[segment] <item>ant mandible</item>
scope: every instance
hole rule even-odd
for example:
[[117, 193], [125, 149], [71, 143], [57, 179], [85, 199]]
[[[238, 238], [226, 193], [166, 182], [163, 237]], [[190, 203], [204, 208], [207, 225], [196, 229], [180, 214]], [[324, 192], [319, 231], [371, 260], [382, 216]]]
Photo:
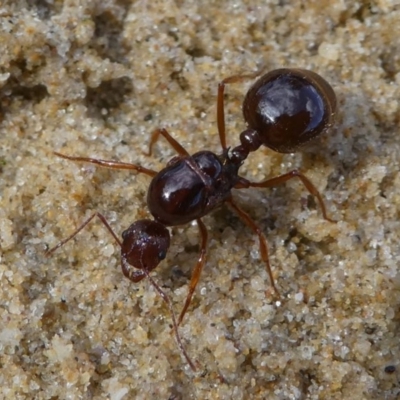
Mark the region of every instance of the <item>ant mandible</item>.
[[[57, 156], [69, 160], [94, 164], [107, 168], [132, 170], [152, 177], [147, 196], [147, 205], [154, 220], [146, 219], [136, 221], [122, 233], [122, 242], [117, 236], [103, 215], [96, 212], [80, 225], [73, 233], [47, 252], [51, 254], [74, 237], [91, 221], [97, 216], [121, 247], [121, 261], [123, 274], [133, 282], [138, 282], [147, 277], [169, 307], [172, 317], [176, 340], [191, 368], [196, 369], [184, 349], [178, 331], [178, 326], [182, 321], [189, 306], [206, 260], [208, 232], [201, 218], [224, 203], [228, 204], [232, 209], [258, 237], [261, 256], [275, 292], [279, 295], [270, 267], [266, 237], [248, 214], [232, 200], [231, 189], [262, 188], [273, 187], [294, 178], [299, 178], [311, 195], [315, 196], [321, 208], [324, 219], [330, 221], [321, 195], [308, 178], [296, 169], [282, 175], [260, 182], [252, 182], [238, 175], [239, 168], [250, 153], [255, 151], [263, 145], [282, 153], [291, 153], [296, 151], [304, 144], [329, 129], [333, 122], [336, 106], [336, 97], [332, 88], [320, 75], [308, 70], [287, 68], [274, 70], [260, 77], [248, 91], [243, 104], [243, 113], [247, 128], [240, 135], [240, 145], [229, 149], [226, 144], [224, 105], [225, 85], [257, 77], [259, 73], [233, 76], [223, 80], [218, 86], [217, 109], [217, 124], [222, 151], [219, 155], [207, 150], [190, 155], [164, 128], [155, 130], [151, 136], [148, 155], [152, 153], [152, 148], [160, 136], [164, 137], [178, 154], [170, 160], [165, 168], [158, 172], [135, 164], [82, 157], [69, 156], [56, 152]], [[167, 227], [186, 224], [194, 220], [198, 223], [201, 239], [200, 254], [192, 275], [185, 303], [177, 321], [169, 298], [150, 276], [150, 272], [165, 258], [170, 244], [170, 234]]]

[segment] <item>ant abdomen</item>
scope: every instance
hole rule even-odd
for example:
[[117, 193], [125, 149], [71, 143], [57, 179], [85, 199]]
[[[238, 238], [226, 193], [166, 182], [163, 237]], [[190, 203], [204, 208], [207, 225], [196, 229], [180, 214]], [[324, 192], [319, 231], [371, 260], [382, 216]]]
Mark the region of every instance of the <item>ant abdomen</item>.
[[257, 149], [256, 145], [260, 143], [278, 152], [289, 153], [297, 151], [299, 147], [329, 129], [332, 124], [336, 106], [336, 97], [332, 88], [326, 80], [316, 73], [308, 70], [300, 69], [277, 69], [266, 74], [259, 78], [249, 90], [243, 103], [243, 115], [249, 129], [241, 135], [246, 135], [241, 142], [246, 149], [247, 136], [251, 136], [255, 142], [250, 150]]

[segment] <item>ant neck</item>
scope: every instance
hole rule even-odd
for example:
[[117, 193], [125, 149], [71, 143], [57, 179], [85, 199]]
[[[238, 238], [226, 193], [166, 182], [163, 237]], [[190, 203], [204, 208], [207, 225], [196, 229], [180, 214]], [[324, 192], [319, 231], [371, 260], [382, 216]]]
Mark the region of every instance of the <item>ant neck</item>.
[[240, 134], [240, 144], [232, 149], [230, 153], [229, 159], [233, 164], [241, 165], [248, 156], [250, 152], [258, 150], [262, 143], [260, 137], [259, 132], [255, 130], [251, 129], [247, 129]]

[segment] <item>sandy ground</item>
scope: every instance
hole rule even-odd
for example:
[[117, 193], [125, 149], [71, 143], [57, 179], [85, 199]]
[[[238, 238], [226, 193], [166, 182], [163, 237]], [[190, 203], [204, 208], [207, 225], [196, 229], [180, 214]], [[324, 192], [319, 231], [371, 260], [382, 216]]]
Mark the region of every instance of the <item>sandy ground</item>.
[[[400, 152], [400, 40], [396, 31], [400, 25], [400, 4], [397, 0], [369, 2], [333, 1], [154, 1], [2, 0], [0, 11], [0, 398], [13, 399], [398, 399], [400, 370], [399, 310], [400, 294], [399, 260]], [[118, 246], [98, 219], [49, 259], [43, 254], [95, 211], [102, 212], [118, 235], [135, 220], [147, 217], [146, 192], [150, 178], [130, 172], [106, 170], [59, 159], [52, 152], [133, 162], [159, 171], [175, 153], [165, 141], [159, 141], [151, 158], [145, 156], [150, 134], [157, 127], [166, 127], [190, 153], [204, 149], [220, 151], [216, 122], [217, 82], [230, 75], [254, 71], [264, 66], [267, 71], [281, 67], [309, 68], [323, 75], [333, 86], [339, 99], [336, 128], [301, 153], [281, 155], [263, 148], [249, 156], [240, 173], [254, 182], [300, 167], [322, 193], [335, 224], [324, 221], [319, 208], [300, 183], [293, 181], [273, 189], [235, 191], [234, 198], [258, 223], [268, 239], [274, 276], [282, 297], [280, 301], [273, 296], [255, 236], [226, 206], [204, 218], [210, 235], [208, 260], [191, 306], [179, 331], [187, 351], [197, 366], [195, 374], [189, 367], [171, 335], [171, 314], [147, 279], [135, 285], [122, 276]], [[198, 256], [198, 230], [195, 224], [171, 229], [172, 244], [167, 258], [152, 275], [171, 299], [177, 314], [183, 306], [191, 273]], [[228, 143], [235, 146], [244, 127], [240, 106], [251, 81], [227, 88], [226, 104]]]

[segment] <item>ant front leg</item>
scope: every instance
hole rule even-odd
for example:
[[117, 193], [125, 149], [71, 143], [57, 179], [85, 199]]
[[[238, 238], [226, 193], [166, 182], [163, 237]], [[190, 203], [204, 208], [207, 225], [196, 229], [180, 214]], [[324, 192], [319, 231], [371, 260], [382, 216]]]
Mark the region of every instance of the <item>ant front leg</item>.
[[270, 279], [271, 285], [279, 298], [280, 294], [275, 284], [275, 280], [274, 280], [269, 260], [269, 255], [267, 241], [264, 235], [259, 227], [248, 214], [233, 202], [232, 198], [226, 199], [226, 201], [243, 221], [247, 224], [259, 238], [259, 245], [260, 249], [261, 257], [265, 264], [267, 273], [268, 273]]
[[177, 140], [172, 137], [166, 129], [162, 128], [158, 129], [157, 129], [152, 133], [149, 145], [149, 149], [148, 153], [145, 154], [151, 157], [153, 145], [158, 141], [160, 135], [162, 135], [179, 155], [183, 157], [188, 156], [190, 155]]
[[178, 319], [178, 325], [180, 325], [189, 306], [193, 295], [197, 285], [204, 265], [206, 260], [207, 246], [207, 240], [208, 236], [207, 229], [201, 219], [197, 219], [196, 221], [198, 225], [201, 237], [201, 241], [200, 254], [195, 268], [192, 275], [187, 296], [184, 306], [182, 310]]
[[217, 122], [218, 130], [221, 146], [224, 152], [227, 150], [226, 141], [225, 115], [224, 106], [224, 96], [225, 88], [226, 84], [236, 83], [255, 78], [263, 72], [264, 68], [263, 68], [253, 73], [240, 75], [234, 75], [230, 77], [224, 79], [220, 82], [218, 86], [217, 103]]
[[239, 181], [235, 186], [236, 189], [241, 189], [245, 188], [254, 187], [263, 188], [274, 187], [294, 178], [299, 178], [310, 194], [316, 198], [321, 208], [324, 219], [330, 222], [336, 222], [328, 217], [326, 210], [325, 204], [321, 195], [318, 190], [308, 178], [304, 174], [297, 170], [293, 170], [289, 172], [274, 178], [269, 179], [261, 182], [251, 182], [241, 177]]
[[72, 161], [83, 162], [97, 165], [101, 167], [110, 169], [129, 170], [133, 170], [138, 172], [143, 173], [153, 178], [157, 173], [156, 171], [134, 164], [115, 161], [98, 159], [93, 158], [81, 157], [69, 156], [56, 152], [53, 153], [60, 158], [66, 159]]

